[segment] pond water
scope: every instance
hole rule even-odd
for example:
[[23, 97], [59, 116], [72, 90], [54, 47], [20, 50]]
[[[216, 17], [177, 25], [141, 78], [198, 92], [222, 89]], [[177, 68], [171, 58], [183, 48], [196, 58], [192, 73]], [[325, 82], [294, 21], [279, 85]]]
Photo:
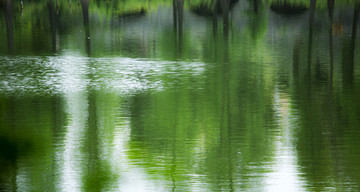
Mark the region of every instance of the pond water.
[[177, 191], [360, 191], [360, 61], [359, 16], [360, 4], [355, 1], [313, 0], [214, 0], [174, 1], [154, 0], [149, 1], [51, 0], [1, 0], [0, 8], [0, 191], [122, 191], [126, 192]]

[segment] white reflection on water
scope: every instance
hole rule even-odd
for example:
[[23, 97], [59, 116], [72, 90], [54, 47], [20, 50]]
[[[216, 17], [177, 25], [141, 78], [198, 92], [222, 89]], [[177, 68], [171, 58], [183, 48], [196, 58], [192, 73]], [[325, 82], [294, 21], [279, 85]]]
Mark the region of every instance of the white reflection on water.
[[111, 164], [115, 172], [121, 173], [121, 177], [117, 184], [118, 184], [117, 188], [121, 191], [166, 191], [161, 179], [155, 180], [148, 177], [150, 176], [146, 174], [144, 169], [135, 164], [130, 161], [126, 153], [128, 149], [128, 143], [130, 139], [130, 125], [129, 119], [122, 119], [120, 124], [115, 127], [114, 140], [111, 156]]
[[58, 89], [63, 88], [65, 101], [66, 105], [65, 109], [68, 115], [68, 124], [66, 127], [65, 132], [64, 145], [58, 148], [57, 154], [59, 154], [61, 163], [60, 162], [61, 167], [60, 171], [61, 179], [59, 185], [61, 191], [81, 191], [81, 164], [83, 157], [80, 150], [83, 143], [87, 119], [88, 119], [88, 108], [87, 93], [80, 91], [86, 89], [86, 84], [84, 81], [86, 78], [86, 63], [80, 58], [71, 58], [66, 59], [62, 58], [54, 59], [56, 58], [49, 58], [49, 65], [56, 71], [58, 75], [48, 74], [47, 78], [51, 83], [54, 86]]
[[[153, 61], [144, 59], [118, 58], [88, 58], [77, 56], [51, 56], [47, 57], [6, 57], [0, 58], [1, 63], [0, 82], [0, 93], [20, 96], [24, 94], [62, 94], [66, 103], [65, 108], [68, 120], [65, 131], [64, 145], [57, 147], [56, 152], [60, 167], [60, 181], [58, 181], [59, 191], [80, 191], [84, 188], [82, 179], [84, 175], [83, 164], [87, 157], [83, 155], [81, 149], [85, 144], [86, 131], [89, 115], [88, 90], [99, 90], [117, 95], [124, 95], [139, 91], [152, 90], [158, 91], [164, 88], [163, 78], [167, 78], [176, 76], [199, 75], [203, 73], [204, 67], [203, 63], [190, 62]], [[113, 190], [136, 191], [165, 191], [165, 184], [159, 180], [151, 179], [142, 168], [132, 163], [126, 155], [128, 141], [130, 137], [129, 119], [116, 119], [113, 140], [106, 140], [107, 137], [98, 136], [102, 143], [113, 143], [100, 145], [101, 156], [112, 165], [112, 172], [120, 176], [116, 186], [110, 186]], [[21, 184], [26, 177], [22, 177], [22, 170], [20, 165], [18, 179], [19, 189], [26, 190], [26, 186]]]
[[274, 109], [277, 115], [277, 119], [279, 127], [279, 131], [276, 136], [274, 144], [275, 144], [275, 152], [274, 157], [276, 157], [273, 165], [271, 165], [272, 172], [267, 174], [265, 179], [266, 187], [266, 191], [272, 191], [276, 192], [283, 191], [285, 192], [290, 191], [303, 191], [303, 182], [300, 177], [300, 172], [298, 171], [297, 158], [295, 149], [292, 143], [293, 133], [296, 126], [293, 124], [296, 120], [296, 116], [292, 114], [291, 107], [291, 102], [290, 98], [286, 92], [282, 92], [278, 87], [275, 88], [274, 103]]
[[[89, 103], [88, 98], [89, 90], [99, 90], [103, 93], [110, 93], [114, 95], [125, 95], [140, 91], [159, 91], [167, 87], [163, 80], [170, 78], [184, 77], [200, 75], [204, 72], [204, 64], [197, 62], [160, 61], [145, 59], [137, 59], [116, 57], [112, 58], [91, 58], [66, 55], [68, 56], [26, 57], [0, 57], [0, 93], [18, 96], [29, 94], [42, 95], [59, 94], [63, 96], [66, 104], [67, 122], [66, 121], [64, 144], [56, 147], [57, 160], [60, 167], [60, 180], [58, 184], [60, 191], [79, 191], [83, 190], [84, 164], [86, 159], [81, 150], [85, 144], [86, 131], [89, 117]], [[165, 191], [165, 184], [158, 180], [149, 178], [144, 169], [132, 163], [126, 155], [128, 141], [130, 137], [129, 119], [123, 118], [114, 123], [114, 133], [112, 141], [102, 135], [97, 136], [100, 141], [99, 149], [103, 160], [109, 162], [114, 175], [120, 175], [117, 186], [107, 186], [116, 191], [120, 189], [126, 191]], [[20, 166], [17, 181], [20, 189], [26, 190], [26, 186], [22, 184], [26, 178], [22, 172], [28, 172]], [[107, 127], [100, 125], [99, 130]]]
[[62, 56], [32, 57], [0, 57], [0, 92], [4, 93], [17, 94], [35, 93], [38, 94], [52, 94], [87, 91], [87, 89], [98, 90], [120, 94], [130, 94], [137, 91], [150, 90], [162, 90], [164, 86], [163, 78], [192, 75], [201, 75], [204, 71], [204, 64], [199, 62], [162, 61], [145, 59], [138, 59], [118, 57], [98, 58], [88, 58], [80, 56], [73, 56], [66, 55]]
[[61, 179], [62, 179], [60, 186], [63, 186], [62, 191], [81, 191], [81, 176], [82, 170], [81, 168], [83, 157], [80, 150], [83, 143], [86, 122], [88, 117], [87, 109], [88, 107], [87, 98], [85, 94], [80, 93], [74, 94], [67, 94], [67, 112], [69, 116], [69, 124], [66, 128], [65, 140], [63, 150], [60, 150], [59, 153], [63, 158], [63, 167], [61, 170], [63, 171]]

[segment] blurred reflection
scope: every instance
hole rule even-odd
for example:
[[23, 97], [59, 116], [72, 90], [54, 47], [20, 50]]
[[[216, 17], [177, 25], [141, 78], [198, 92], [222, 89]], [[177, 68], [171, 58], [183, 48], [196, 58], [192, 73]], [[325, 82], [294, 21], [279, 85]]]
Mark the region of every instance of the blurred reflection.
[[248, 10], [248, 16], [250, 21], [249, 22], [251, 23], [249, 27], [251, 32], [251, 36], [254, 41], [255, 44], [259, 38], [259, 36], [261, 36], [265, 35], [267, 27], [267, 20], [265, 11], [264, 2], [261, 0], [251, 0], [252, 2], [249, 1], [249, 4], [252, 4], [251, 9]]
[[225, 0], [221, 1], [223, 9], [223, 26], [225, 41], [226, 43], [228, 40], [230, 23], [229, 22], [229, 12], [230, 0]]
[[[287, 0], [283, 1], [279, 0], [276, 0], [271, 3], [271, 10], [279, 14], [287, 16], [293, 15], [300, 14], [304, 13], [307, 9], [306, 5], [301, 1], [295, 1]], [[255, 3], [254, 1], [254, 5], [255, 7]], [[255, 1], [257, 0], [253, 0]]]
[[[311, 83], [311, 68], [312, 64], [313, 46], [313, 40], [314, 22], [314, 17], [316, 5], [316, 0], [311, 0], [310, 3], [309, 23], [309, 32], [308, 39], [309, 37], [308, 44], [308, 55], [307, 60], [308, 58], [307, 74], [306, 78], [307, 78], [309, 83]], [[309, 87], [310, 89], [310, 86]]]
[[50, 27], [52, 43], [52, 50], [55, 54], [57, 50], [57, 23], [55, 13], [54, 5], [54, 1], [52, 0], [48, 0], [48, 7], [49, 13]]
[[[30, 97], [5, 97], [1, 96], [2, 109], [0, 113], [3, 120], [1, 124], [0, 139], [0, 144], [2, 148], [0, 156], [1, 166], [1, 180], [0, 188], [5, 191], [18, 191], [49, 190], [54, 191], [56, 185], [59, 181], [58, 173], [59, 167], [56, 161], [55, 146], [63, 141], [59, 134], [61, 131], [64, 120], [62, 112], [62, 103], [60, 98], [55, 96], [53, 98], [45, 97], [40, 97], [35, 99]], [[46, 172], [43, 172], [44, 165], [46, 165]], [[42, 178], [38, 176], [42, 174]]]
[[174, 34], [175, 42], [174, 40], [176, 51], [176, 58], [182, 57], [182, 53], [183, 45], [182, 46], [183, 38], [183, 18], [184, 0], [173, 0], [173, 20], [174, 30]]
[[[66, 191], [79, 191], [84, 188], [82, 176], [87, 173], [87, 169], [83, 169], [88, 165], [88, 156], [84, 156], [84, 138], [86, 125], [86, 121], [89, 114], [87, 114], [87, 104], [86, 95], [75, 91], [69, 93], [65, 95], [65, 110], [68, 117], [66, 122], [67, 122], [63, 135], [64, 135], [63, 144], [59, 147], [57, 151], [60, 166], [59, 174], [61, 174], [61, 181], [57, 187], [62, 188]], [[82, 164], [83, 160], [86, 164]]]
[[329, 30], [329, 47], [330, 65], [330, 75], [329, 84], [331, 90], [333, 86], [333, 82], [334, 66], [334, 55], [333, 36], [333, 32], [332, 28], [333, 26], [334, 8], [334, 0], [328, 0], [327, 4], [328, 8], [328, 12], [330, 21]]
[[223, 14], [225, 4], [228, 4], [229, 8], [227, 9], [232, 9], [234, 6], [238, 1], [239, 0], [229, 0], [226, 2], [224, 2], [220, 0], [207, 0], [205, 1], [199, 1], [201, 2], [195, 1], [195, 2], [191, 4], [191, 11], [192, 11], [197, 14], [203, 16], [213, 16], [219, 14]]
[[5, 14], [0, 16], [0, 37], [9, 41], [0, 46], [0, 142], [0, 190], [11, 191], [243, 191], [359, 191], [360, 149], [359, 74], [357, 68], [359, 51], [356, 47], [360, 7], [354, 3], [342, 1], [247, 0], [243, 1], [230, 0], [116, 1], [80, 0], [77, 7], [70, 1], [56, 1], [48, 0], [26, 1], [24, 7], [15, 1], [1, 0], [1, 9]]
[[267, 184], [266, 191], [286, 191], [289, 189], [295, 189], [300, 190], [303, 186], [303, 182], [301, 181], [295, 149], [293, 140], [297, 121], [298, 121], [297, 117], [292, 113], [294, 112], [291, 108], [291, 101], [288, 94], [276, 88], [274, 98], [274, 108], [277, 118], [277, 122], [279, 126], [279, 131], [273, 139], [275, 140], [275, 158], [274, 163], [272, 166], [273, 172], [267, 174], [266, 182]]
[[0, 170], [1, 168], [0, 177], [0, 190], [3, 191], [15, 191], [17, 186], [16, 185], [16, 162], [18, 152], [18, 148], [16, 144], [8, 138], [6, 137], [1, 136], [0, 139], [0, 146], [2, 150], [1, 149], [0, 158]]
[[13, 4], [12, 0], [1, 0], [1, 5], [2, 9], [5, 14], [6, 26], [7, 37], [8, 51], [11, 55], [14, 51], [14, 38], [13, 19], [13, 8], [12, 4]]
[[91, 54], [90, 35], [89, 17], [89, 1], [91, 0], [80, 0], [82, 10], [83, 20], [84, 28], [85, 32], [86, 52], [88, 56]]
[[342, 67], [343, 75], [342, 73], [343, 79], [344, 87], [348, 88], [349, 86], [351, 89], [353, 83], [354, 75], [354, 67], [355, 49], [355, 45], [357, 33], [358, 20], [359, 16], [360, 8], [360, 4], [355, 4], [354, 8], [351, 37], [350, 38], [345, 40], [344, 42], [343, 49], [343, 63]]
[[0, 156], [0, 190], [5, 191], [16, 190], [16, 173], [17, 175], [16, 165], [17, 157], [20, 149], [19, 149], [22, 143], [17, 143], [22, 141], [17, 141], [14, 133], [15, 131], [14, 107], [15, 103], [15, 98], [11, 98], [7, 99], [2, 97], [1, 98], [1, 102], [3, 103], [8, 100], [8, 105], [1, 105], [4, 107], [1, 109], [12, 109], [9, 114], [9, 118], [4, 118], [6, 114], [6, 110], [1, 110], [1, 116], [5, 120], [1, 121], [0, 144], [0, 149], [1, 147]]
[[83, 155], [87, 157], [82, 164], [83, 168], [82, 172], [83, 178], [82, 177], [83, 183], [83, 189], [86, 191], [101, 191], [106, 183], [109, 183], [106, 181], [112, 177], [108, 170], [104, 166], [107, 166], [102, 161], [100, 157], [100, 151], [99, 146], [100, 148], [99, 135], [99, 127], [97, 111], [96, 105], [97, 105], [96, 101], [96, 97], [94, 91], [90, 91], [88, 95], [88, 114], [87, 129], [84, 136], [85, 140], [83, 144], [85, 148]]

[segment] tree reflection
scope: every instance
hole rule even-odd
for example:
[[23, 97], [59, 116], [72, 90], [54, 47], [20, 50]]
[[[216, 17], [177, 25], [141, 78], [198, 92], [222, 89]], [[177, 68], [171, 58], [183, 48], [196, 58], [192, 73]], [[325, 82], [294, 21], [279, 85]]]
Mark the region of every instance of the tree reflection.
[[343, 83], [345, 88], [351, 87], [353, 83], [354, 75], [354, 65], [355, 49], [355, 45], [357, 33], [357, 28], [359, 15], [360, 5], [358, 4], [354, 6], [353, 20], [352, 25], [352, 30], [351, 37], [349, 40], [345, 40], [343, 47], [343, 62], [342, 69]]
[[[1, 117], [4, 119], [0, 125], [1, 129], [0, 136], [0, 171], [0, 191], [16, 191], [17, 189], [16, 177], [17, 171], [17, 167], [16, 162], [18, 158], [20, 148], [19, 145], [21, 141], [17, 141], [17, 137], [15, 134], [16, 129], [15, 122], [16, 121], [15, 116], [15, 98], [11, 97], [7, 99], [0, 96], [3, 109], [0, 112]], [[11, 109], [9, 111], [5, 110], [7, 109]], [[5, 117], [8, 116], [8, 118]]]
[[248, 13], [249, 22], [250, 26], [249, 27], [251, 34], [251, 36], [254, 41], [255, 44], [259, 38], [266, 33], [267, 25], [267, 20], [264, 8], [264, 2], [260, 0], [253, 0], [251, 1], [253, 2], [249, 1], [249, 4], [252, 4], [251, 8]]
[[[353, 144], [343, 145], [341, 143], [348, 139], [347, 132], [353, 132], [354, 125], [358, 124], [358, 120], [354, 120], [348, 116], [354, 112], [350, 112], [358, 105], [353, 100], [352, 96], [357, 95], [359, 91], [352, 89], [350, 97], [342, 95], [343, 99], [339, 99], [339, 94], [342, 88], [346, 88], [350, 82], [355, 83], [354, 79], [346, 81], [347, 77], [352, 75], [342, 71], [343, 85], [338, 85], [334, 83], [336, 74], [336, 67], [345, 65], [355, 62], [351, 60], [354, 46], [351, 49], [351, 44], [352, 38], [345, 39], [343, 46], [342, 58], [342, 62], [338, 62], [333, 58], [337, 55], [334, 49], [335, 45], [333, 31], [334, 1], [330, 0], [327, 3], [328, 17], [330, 21], [328, 29], [328, 45], [326, 53], [328, 60], [317, 61], [315, 67], [313, 66], [314, 62], [312, 58], [314, 53], [322, 53], [322, 50], [313, 46], [314, 33], [320, 33], [315, 26], [314, 12], [316, 1], [310, 1], [309, 30], [308, 49], [302, 50], [300, 45], [296, 39], [293, 51], [293, 73], [294, 83], [292, 89], [292, 93], [297, 103], [294, 102], [294, 109], [299, 110], [299, 128], [297, 132], [297, 141], [296, 143], [300, 168], [307, 183], [307, 188], [311, 190], [321, 191], [326, 190], [325, 186], [330, 186], [342, 191], [345, 186], [343, 182], [354, 183], [359, 177], [350, 170], [348, 162], [351, 158], [347, 151]], [[301, 70], [301, 64], [302, 59], [307, 53], [307, 65], [305, 68], [305, 76], [302, 77], [297, 75]], [[316, 81], [308, 81], [313, 69], [315, 69], [315, 73]], [[343, 110], [341, 106], [349, 102], [356, 105]], [[329, 69], [329, 76], [324, 76], [322, 72]], [[354, 191], [359, 187], [351, 184]], [[345, 179], [342, 175], [352, 175]], [[350, 65], [348, 72], [353, 73]], [[327, 177], [318, 176], [327, 174]], [[302, 81], [309, 82], [304, 85]], [[356, 8], [355, 8], [354, 15], [356, 15]], [[353, 35], [354, 28], [351, 30]], [[356, 17], [352, 17], [354, 21]], [[295, 81], [299, 78], [299, 82]], [[350, 165], [357, 167], [358, 165]], [[341, 70], [338, 74], [341, 75]]]
[[5, 14], [6, 24], [7, 38], [8, 50], [10, 54], [12, 54], [14, 50], [14, 37], [13, 20], [13, 8], [12, 4], [13, 4], [12, 0], [1, 0], [0, 4], [1, 3], [3, 11]]
[[[56, 38], [57, 32], [57, 25], [54, 6], [54, 1], [52, 0], [48, 0], [48, 7], [49, 13], [50, 27], [52, 43], [52, 50], [55, 54], [57, 50], [57, 42]], [[58, 4], [57, 2], [56, 4]]]
[[[350, 18], [337, 8], [334, 0], [321, 1], [272, 1], [252, 0], [244, 1], [233, 9], [236, 1], [230, 0], [153, 2], [145, 16], [133, 18], [133, 14], [144, 15], [140, 7], [144, 6], [134, 1], [117, 2], [80, 0], [78, 8], [74, 7], [74, 14], [68, 15], [63, 9], [68, 1], [32, 1], [36, 13], [28, 11], [26, 6], [20, 22], [7, 7], [10, 1], [2, 0], [1, 5], [6, 17], [7, 28], [0, 32], [13, 45], [3, 45], [12, 51], [14, 44], [14, 34], [23, 34], [16, 43], [25, 47], [23, 52], [43, 50], [44, 56], [26, 66], [23, 61], [30, 59], [19, 55], [15, 61], [2, 56], [0, 75], [0, 148], [5, 148], [0, 153], [0, 189], [14, 191], [56, 191], [64, 184], [76, 180], [84, 191], [110, 190], [127, 181], [122, 180], [130, 171], [144, 171], [146, 184], [156, 181], [170, 191], [241, 191], [262, 190], [266, 183], [265, 178], [281, 169], [281, 160], [291, 158], [296, 161], [288, 161], [293, 169], [285, 174], [301, 175], [305, 190], [325, 191], [331, 187], [340, 191], [349, 189], [354, 191], [359, 189], [359, 130], [359, 90], [356, 67], [359, 6], [353, 6]], [[149, 84], [155, 82], [163, 87], [157, 89], [145, 88], [129, 94], [107, 88], [112, 83], [122, 82], [123, 77], [131, 83], [134, 79], [149, 80]], [[104, 119], [114, 122], [119, 120], [126, 129], [127, 134], [121, 149], [121, 159], [109, 160], [109, 156], [116, 152], [112, 140], [116, 131], [114, 123], [107, 125]], [[82, 77], [77, 80], [84, 85], [77, 93], [82, 96], [68, 94], [58, 83], [42, 80], [41, 76], [48, 75], [65, 84], [76, 85], [67, 69]], [[332, 26], [338, 18], [351, 20], [350, 24], [344, 22], [345, 30], [350, 29], [351, 37], [336, 38]], [[67, 117], [74, 114], [63, 114], [64, 106], [80, 103], [82, 110], [72, 106], [78, 118]], [[62, 90], [69, 101], [65, 105], [62, 96], [49, 94], [47, 87]], [[87, 53], [78, 57], [81, 66], [76, 68], [77, 61], [66, 54], [78, 55], [79, 50]], [[278, 146], [286, 142], [285, 151], [293, 151], [284, 157]], [[106, 47], [117, 47], [120, 41], [122, 47], [115, 53], [109, 53]], [[148, 62], [151, 47], [159, 60]], [[297, 12], [297, 16], [285, 12], [288, 5]], [[129, 61], [126, 70], [115, 67]], [[148, 68], [149, 73], [137, 72], [137, 68]], [[126, 106], [119, 107], [119, 99], [128, 102]], [[62, 165], [62, 153], [66, 162], [67, 170]], [[103, 73], [104, 68], [112, 70], [110, 75]], [[53, 73], [49, 74], [44, 70], [47, 65]], [[78, 165], [78, 169], [61, 174]], [[32, 77], [32, 82], [19, 82]], [[308, 15], [298, 15], [308, 9]], [[317, 14], [327, 10], [328, 15]], [[144, 59], [127, 59], [131, 56]], [[63, 61], [72, 64], [64, 67]], [[165, 15], [165, 19], [153, 19]], [[102, 82], [104, 75], [109, 81]], [[270, 8], [276, 13], [268, 14]], [[22, 91], [23, 86], [31, 91]], [[124, 168], [124, 172], [119, 173], [119, 168]], [[57, 50], [61, 45], [65, 51]], [[342, 46], [343, 52], [336, 51]], [[15, 65], [5, 65], [7, 61]], [[62, 82], [65, 77], [71, 80]], [[141, 28], [145, 31], [134, 31]], [[283, 81], [284, 76], [290, 79]], [[73, 131], [80, 127], [81, 131]]]
[[[44, 96], [34, 98], [28, 97], [17, 97], [13, 96], [7, 97], [1, 96], [0, 99], [2, 108], [0, 111], [0, 116], [3, 120], [0, 124], [0, 143], [1, 147], [0, 158], [0, 189], [6, 191], [44, 191], [42, 190], [56, 191], [59, 180], [58, 172], [60, 169], [56, 160], [57, 156], [54, 148], [61, 143], [62, 139], [60, 134], [64, 120], [64, 116], [61, 110], [63, 104], [60, 97], [56, 96], [51, 98]], [[25, 178], [22, 181], [19, 177]]]
[[[99, 130], [98, 126], [99, 126], [98, 120], [97, 109], [97, 104], [95, 92], [94, 90], [90, 90], [88, 94], [88, 119], [87, 130], [85, 134], [84, 150], [84, 154], [87, 158], [84, 160], [87, 162], [82, 162], [83, 170], [83, 189], [86, 191], [101, 191], [106, 183], [106, 180], [103, 180], [106, 175], [103, 171], [103, 165], [102, 161], [99, 156], [100, 152], [99, 148], [100, 144], [98, 136], [99, 136]], [[109, 177], [111, 175], [107, 175]]]
[[224, 1], [220, 1], [222, 2], [223, 14], [223, 28], [225, 40], [225, 42], [228, 42], [229, 30], [230, 25], [229, 18], [230, 1], [231, 0], [222, 0]]
[[308, 81], [309, 85], [308, 87], [310, 88], [311, 78], [311, 68], [312, 64], [313, 46], [313, 40], [314, 22], [314, 17], [316, 5], [316, 0], [311, 0], [310, 3], [309, 23], [309, 32], [308, 39], [309, 37], [308, 44], [308, 58], [307, 56], [308, 62], [306, 73], [306, 77]]
[[334, 0], [328, 0], [328, 12], [330, 21], [329, 30], [329, 46], [330, 66], [330, 74], [329, 85], [332, 90], [333, 84], [334, 66], [334, 59], [333, 42], [333, 29], [332, 31], [333, 23], [334, 5]]
[[90, 34], [89, 17], [89, 4], [90, 0], [80, 0], [82, 10], [83, 20], [84, 27], [85, 33], [86, 51], [86, 52], [89, 56], [91, 53]]
[[182, 56], [183, 42], [183, 14], [184, 4], [184, 0], [173, 0], [173, 17], [174, 33], [176, 52], [178, 54], [180, 54], [176, 57], [180, 57]]

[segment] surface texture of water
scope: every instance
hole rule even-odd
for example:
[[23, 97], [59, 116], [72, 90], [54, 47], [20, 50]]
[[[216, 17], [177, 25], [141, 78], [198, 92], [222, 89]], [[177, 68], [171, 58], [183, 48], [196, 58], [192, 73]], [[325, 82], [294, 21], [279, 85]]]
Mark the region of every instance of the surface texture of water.
[[94, 0], [64, 1], [47, 0], [29, 1], [1, 0], [0, 8], [0, 191], [122, 191], [126, 192], [177, 191], [360, 191], [360, 81], [359, 18], [360, 4], [355, 1], [291, 1], [262, 0], [166, 1], [98, 1]]

